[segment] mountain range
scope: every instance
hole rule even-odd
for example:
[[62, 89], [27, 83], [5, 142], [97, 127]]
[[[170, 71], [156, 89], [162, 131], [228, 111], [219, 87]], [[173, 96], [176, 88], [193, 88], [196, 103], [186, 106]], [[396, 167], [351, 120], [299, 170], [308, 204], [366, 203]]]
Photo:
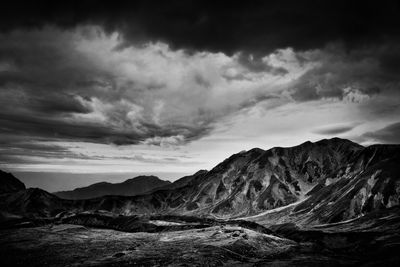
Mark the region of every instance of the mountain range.
[[333, 138], [312, 143], [308, 142], [292, 147], [277, 147], [267, 150], [256, 148], [234, 154], [210, 170], [203, 170], [169, 183], [152, 176], [133, 178], [119, 184], [100, 183], [66, 193], [67, 197], [84, 199], [66, 199], [38, 188], [28, 188], [10, 173], [0, 172], [0, 253], [5, 266], [70, 266], [74, 265], [87, 266], [262, 266], [399, 266], [400, 232], [400, 145], [374, 145], [365, 147], [345, 139]]
[[170, 184], [171, 182], [162, 180], [155, 176], [137, 176], [139, 177], [132, 178], [120, 183], [114, 183], [102, 182], [93, 184], [86, 187], [77, 188], [73, 190], [69, 191], [63, 191], [55, 192], [54, 195], [66, 199], [86, 199], [99, 197], [107, 195], [112, 195], [131, 196], [143, 194], [166, 185]]
[[[306, 142], [297, 146], [285, 148], [277, 147], [267, 150], [256, 148], [232, 155], [209, 171], [202, 170], [190, 176], [183, 177], [172, 183], [166, 183], [153, 176], [135, 178], [120, 184], [113, 185], [104, 183], [97, 184], [70, 192], [68, 196], [61, 192], [54, 195], [39, 189], [25, 189], [20, 185], [18, 191], [6, 192], [0, 195], [0, 211], [31, 217], [51, 217], [65, 211], [72, 211], [76, 212], [101, 210], [122, 215], [149, 214], [172, 214], [226, 218], [246, 218], [266, 224], [293, 222], [299, 225], [315, 225], [327, 223], [337, 223], [398, 206], [400, 197], [400, 145], [374, 145], [365, 147], [345, 139], [334, 138], [314, 142]], [[137, 193], [134, 189], [130, 190], [125, 183], [132, 184], [147, 179], [164, 185], [154, 190], [144, 186], [142, 190], [148, 190], [148, 193], [134, 196], [122, 196]], [[110, 195], [80, 200], [68, 200], [59, 197], [78, 198], [73, 192], [80, 192], [79, 198], [104, 194], [103, 186], [110, 188], [121, 188], [125, 191], [106, 191]], [[1, 182], [8, 184], [8, 179]]]

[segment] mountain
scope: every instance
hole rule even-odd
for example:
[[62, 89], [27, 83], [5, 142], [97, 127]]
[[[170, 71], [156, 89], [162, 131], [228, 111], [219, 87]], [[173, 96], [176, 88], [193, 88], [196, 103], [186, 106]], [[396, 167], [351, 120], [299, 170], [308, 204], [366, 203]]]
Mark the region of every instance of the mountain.
[[[400, 243], [400, 145], [376, 145], [364, 147], [347, 140], [336, 138], [313, 143], [309, 141], [297, 146], [285, 148], [277, 147], [267, 150], [257, 148], [235, 154], [208, 171], [203, 170], [142, 194], [134, 196], [108, 195], [89, 199], [73, 200], [63, 199], [39, 189], [32, 188], [0, 194], [0, 227], [4, 241], [0, 246], [5, 255], [11, 255], [6, 263], [22, 262], [24, 266], [36, 258], [45, 259], [42, 264], [46, 264], [63, 249], [63, 256], [57, 259], [62, 267], [68, 259], [76, 259], [76, 255], [92, 247], [102, 250], [101, 259], [85, 261], [89, 265], [129, 265], [133, 262], [140, 265], [192, 265], [196, 261], [203, 265], [219, 266], [227, 262], [231, 265], [252, 265], [307, 266], [313, 265], [342, 266], [398, 266]], [[141, 233], [131, 235], [120, 231]], [[183, 258], [189, 260], [184, 262], [175, 261]], [[87, 259], [86, 254], [82, 253], [82, 260]], [[27, 240], [35, 246], [27, 246]], [[215, 261], [200, 261], [211, 258]]]
[[174, 182], [161, 187], [154, 190], [152, 191], [165, 190], [171, 190], [180, 188], [186, 186], [194, 181], [196, 177], [203, 175], [207, 173], [207, 170], [201, 170], [192, 175], [185, 176], [175, 181]]
[[[225, 160], [209, 171], [202, 170], [190, 176], [186, 176], [176, 181], [152, 190], [148, 190], [146, 194], [131, 196], [116, 195], [117, 191], [107, 192], [107, 196], [78, 200], [61, 200], [57, 197], [46, 197], [46, 203], [52, 201], [57, 209], [48, 209], [52, 205], [47, 205], [45, 215], [58, 210], [81, 212], [102, 210], [121, 215], [156, 214], [170, 214], [224, 218], [243, 218], [267, 225], [290, 222], [305, 226], [340, 222], [358, 218], [368, 214], [372, 214], [399, 206], [400, 194], [400, 145], [376, 145], [364, 147], [348, 140], [334, 138], [314, 142], [306, 142], [297, 146], [284, 148], [278, 147], [267, 150], [256, 148], [235, 154]], [[29, 203], [25, 198], [30, 197], [25, 194], [9, 194], [11, 199], [18, 195], [20, 200], [16, 202], [1, 200], [8, 203]], [[135, 178], [121, 184], [124, 190], [128, 190], [128, 186]], [[111, 185], [102, 183], [93, 185], [94, 188]], [[17, 213], [19, 209], [29, 209], [12, 204], [19, 207], [14, 209], [12, 213]], [[159, 179], [144, 177], [140, 180]]]
[[86, 209], [94, 210], [101, 209], [123, 214], [158, 213], [170, 213], [203, 216], [216, 216], [221, 218], [246, 217], [266, 213], [272, 215], [272, 211], [290, 205], [291, 215], [286, 218], [305, 224], [335, 222], [351, 219], [372, 212], [398, 205], [400, 188], [399, 173], [399, 161], [400, 145], [376, 145], [368, 147], [361, 146], [348, 140], [335, 138], [316, 142], [306, 142], [298, 146], [285, 148], [277, 147], [267, 150], [256, 148], [233, 155], [208, 172], [201, 171], [192, 176], [185, 177], [166, 187], [146, 195], [123, 198], [111, 196], [83, 201], [80, 205]]
[[310, 192], [309, 197], [295, 208], [294, 212], [300, 214], [307, 214], [307, 218], [304, 223], [334, 223], [356, 218], [374, 211], [378, 211], [394, 207], [400, 204], [400, 145], [374, 145], [364, 149], [353, 157], [349, 163], [340, 170], [335, 182], [326, 186], [321, 186]]
[[5, 193], [9, 193], [18, 191], [23, 190], [25, 190], [25, 185], [10, 173], [5, 172], [0, 170], [0, 194]]
[[8, 214], [12, 214], [21, 215], [30, 218], [48, 218], [53, 217], [57, 214], [68, 209], [72, 209], [72, 202], [68, 200], [61, 199], [56, 196], [41, 189], [37, 188], [27, 188], [29, 189], [18, 191], [18, 192], [0, 195], [0, 211], [7, 212]]
[[86, 187], [78, 188], [71, 191], [65, 191], [55, 192], [54, 194], [59, 197], [65, 199], [86, 199], [99, 197], [107, 195], [133, 196], [143, 194], [166, 185], [170, 185], [170, 182], [162, 180], [155, 176], [140, 176], [127, 180], [121, 183], [114, 183], [102, 182], [93, 184]]

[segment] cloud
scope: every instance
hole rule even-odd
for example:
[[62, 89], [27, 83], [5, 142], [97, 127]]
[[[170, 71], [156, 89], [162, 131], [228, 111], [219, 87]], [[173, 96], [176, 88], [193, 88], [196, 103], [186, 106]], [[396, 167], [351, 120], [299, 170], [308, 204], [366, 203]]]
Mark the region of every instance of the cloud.
[[[88, 162], [95, 165], [101, 162], [113, 161], [116, 162], [132, 162], [150, 164], [160, 164], [169, 163], [188, 164], [187, 160], [189, 158], [181, 155], [177, 156], [150, 153], [144, 154], [140, 152], [125, 151], [118, 151], [110, 154], [110, 149], [107, 154], [102, 154], [101, 150], [94, 153], [82, 148], [82, 143], [79, 145], [71, 145], [71, 143], [61, 142], [49, 142], [48, 140], [38, 141], [31, 141], [26, 137], [16, 136], [18, 137], [0, 134], [1, 139], [0, 144], [0, 165], [9, 166], [23, 165], [46, 164], [50, 162], [54, 164], [68, 162]], [[161, 142], [168, 142], [173, 138], [168, 138]], [[163, 147], [166, 144], [156, 144]], [[189, 163], [195, 164], [197, 162], [191, 161]]]
[[[159, 164], [172, 163], [185, 164], [179, 158], [175, 157], [156, 157], [158, 158], [152, 157], [147, 157], [140, 155], [134, 155], [132, 156], [112, 156], [114, 157], [100, 156], [94, 158], [97, 160], [105, 160], [107, 159], [118, 160], [133, 161], [142, 163]], [[190, 162], [191, 164], [196, 163], [194, 162]]]
[[348, 132], [352, 130], [357, 126], [360, 124], [358, 123], [356, 123], [351, 125], [349, 124], [330, 125], [322, 127], [321, 127], [312, 131], [315, 133], [323, 135], [328, 135], [333, 136], [341, 134]]
[[76, 141], [122, 145], [145, 144], [168, 147], [186, 144], [210, 134], [221, 121], [259, 105], [266, 109], [271, 109], [289, 102], [302, 102], [330, 98], [360, 105], [364, 104], [363, 108], [375, 110], [367, 105], [375, 95], [398, 94], [395, 88], [399, 81], [397, 75], [386, 72], [379, 62], [393, 47], [380, 46], [346, 51], [345, 47], [337, 43], [324, 48], [298, 52], [292, 48], [280, 49], [259, 58], [244, 52], [229, 55], [218, 53], [175, 50], [165, 43], [150, 43], [140, 46], [123, 46], [124, 40], [118, 32], [109, 34], [95, 25], [68, 30], [62, 30], [52, 27], [29, 31], [21, 30], [0, 34], [0, 119], [3, 132], [39, 140]]
[[[297, 102], [312, 101], [323, 99], [336, 99], [356, 103], [362, 103], [382, 93], [387, 93], [391, 91], [399, 93], [397, 89], [400, 78], [398, 75], [390, 74], [382, 65], [382, 55], [387, 53], [387, 46], [371, 47], [364, 47], [363, 49], [348, 51], [341, 44], [337, 43], [328, 46], [323, 49], [312, 50], [305, 52], [298, 52], [297, 55], [300, 61], [309, 62], [307, 63], [313, 66], [300, 77], [296, 79], [288, 86], [291, 97]], [[399, 43], [396, 47], [400, 47]]]
[[375, 142], [384, 143], [400, 144], [400, 122], [396, 122], [376, 131], [372, 132], [368, 132], [362, 135], [361, 137], [365, 140], [371, 140]]
[[[90, 25], [73, 27], [12, 27], [0, 34], [0, 135], [3, 139], [0, 145], [9, 156], [0, 158], [0, 162], [27, 161], [24, 153], [34, 160], [63, 157], [71, 159], [96, 160], [95, 156], [71, 150], [66, 143], [79, 142], [111, 145], [114, 150], [127, 145], [143, 146], [149, 149], [173, 150], [180, 146], [190, 147], [196, 141], [215, 134], [216, 130], [223, 131], [235, 124], [240, 132], [231, 134], [245, 136], [244, 141], [251, 132], [253, 138], [275, 132], [298, 128], [299, 124], [317, 122], [313, 127], [330, 123], [335, 124], [315, 129], [314, 134], [337, 135], [353, 130], [354, 125], [341, 124], [341, 120], [359, 121], [368, 119], [394, 121], [391, 117], [400, 108], [398, 84], [400, 83], [396, 64], [390, 61], [389, 54], [395, 54], [397, 43], [348, 48], [344, 43], [338, 42], [314, 49], [303, 50], [299, 47], [270, 50], [230, 52], [233, 48], [226, 48], [226, 53], [180, 49], [166, 42], [127, 43], [126, 31], [112, 31], [113, 27], [105, 29], [101, 26]], [[167, 155], [153, 158], [132, 156], [118, 158], [122, 160], [135, 160], [145, 163], [172, 162]], [[238, 126], [237, 119], [240, 115], [260, 117], [248, 127]], [[38, 142], [56, 142], [60, 147], [27, 147]], [[325, 110], [331, 108], [338, 116], [331, 115]], [[308, 118], [302, 118], [301, 114], [307, 114]], [[18, 152], [12, 153], [13, 145]], [[307, 109], [315, 106], [315, 111]], [[310, 133], [309, 128], [303, 131]]]
[[[41, 30], [17, 31], [0, 35], [0, 61], [2, 68], [0, 72], [0, 119], [2, 133], [17, 135], [22, 140], [28, 136], [34, 140], [65, 141], [78, 141], [119, 145], [140, 144], [148, 144], [167, 147], [181, 145], [201, 138], [210, 133], [221, 119], [266, 101], [273, 101], [280, 98], [280, 88], [289, 74], [284, 68], [264, 59], [260, 62], [252, 60], [243, 61], [241, 54], [230, 56], [220, 53], [203, 52], [190, 54], [182, 50], [174, 51], [165, 43], [150, 43], [143, 46], [121, 47], [122, 41], [118, 32], [108, 35], [99, 27], [91, 26], [65, 31], [50, 27]], [[231, 80], [226, 78], [229, 73], [242, 73], [246, 79]], [[290, 79], [297, 72], [303, 72], [299, 69], [290, 72]]]
[[70, 159], [74, 159], [85, 160], [92, 158], [81, 153], [76, 153], [72, 151], [68, 148], [63, 146], [54, 144], [50, 144], [43, 142], [34, 142], [19, 140], [18, 141], [14, 139], [14, 142], [6, 142], [9, 141], [7, 137], [8, 136], [0, 135], [2, 137], [2, 141], [0, 144], [0, 164], [20, 164], [45, 163], [49, 159], [54, 160]]
[[55, 25], [63, 29], [69, 29], [88, 24], [100, 25], [109, 33], [116, 31], [123, 33], [126, 46], [160, 41], [168, 44], [174, 49], [185, 49], [199, 51], [223, 52], [230, 55], [240, 51], [255, 53], [268, 53], [281, 48], [292, 47], [297, 50], [306, 50], [318, 48], [335, 41], [342, 41], [349, 48], [378, 43], [397, 37], [399, 25], [398, 19], [399, 7], [397, 1], [391, 0], [380, 2], [378, 6], [375, 1], [351, 2], [340, 0], [324, 2], [306, 1], [264, 1], [229, 3], [210, 1], [140, 1], [102, 1], [82, 0], [59, 4], [45, 0], [37, 2], [13, 0], [4, 2], [0, 18], [0, 30], [7, 31], [24, 28], [36, 29], [48, 25]]
[[185, 138], [181, 135], [176, 135], [178, 136], [162, 137], [157, 137], [149, 138], [143, 141], [144, 144], [148, 145], [152, 145], [164, 147], [168, 147], [180, 145], [185, 143]]

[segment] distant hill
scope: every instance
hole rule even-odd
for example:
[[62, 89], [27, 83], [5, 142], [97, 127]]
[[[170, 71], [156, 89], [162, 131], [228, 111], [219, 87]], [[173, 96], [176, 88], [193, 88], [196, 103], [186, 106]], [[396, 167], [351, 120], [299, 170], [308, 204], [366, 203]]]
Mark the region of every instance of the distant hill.
[[108, 195], [133, 196], [143, 194], [149, 192], [153, 190], [170, 184], [170, 182], [162, 180], [155, 176], [140, 176], [127, 180], [121, 183], [114, 183], [102, 182], [93, 184], [86, 187], [77, 188], [73, 190], [69, 191], [65, 191], [55, 192], [54, 194], [59, 197], [65, 199], [84, 199], [95, 198]]
[[18, 191], [23, 190], [25, 189], [25, 185], [10, 173], [5, 172], [0, 170], [0, 194], [5, 193], [10, 193]]

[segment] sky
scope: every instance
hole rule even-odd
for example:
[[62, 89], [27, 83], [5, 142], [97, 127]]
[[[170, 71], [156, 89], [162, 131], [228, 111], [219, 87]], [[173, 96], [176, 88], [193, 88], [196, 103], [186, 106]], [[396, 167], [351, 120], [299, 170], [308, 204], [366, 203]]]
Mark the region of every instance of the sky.
[[221, 1], [98, 1], [92, 0], [70, 1], [27, 1], [15, 0], [3, 2], [0, 14], [0, 169], [21, 174], [30, 185], [55, 191], [73, 187], [73, 181], [82, 186], [98, 180], [121, 181], [134, 173], [159, 174], [165, 179], [173, 180], [201, 169], [210, 169], [232, 154], [256, 147], [266, 149], [276, 146], [293, 146], [303, 142], [335, 137], [346, 138], [366, 146], [377, 143], [400, 143], [400, 23], [398, 19], [400, 4], [396, 1], [247, 1], [236, 3]]

